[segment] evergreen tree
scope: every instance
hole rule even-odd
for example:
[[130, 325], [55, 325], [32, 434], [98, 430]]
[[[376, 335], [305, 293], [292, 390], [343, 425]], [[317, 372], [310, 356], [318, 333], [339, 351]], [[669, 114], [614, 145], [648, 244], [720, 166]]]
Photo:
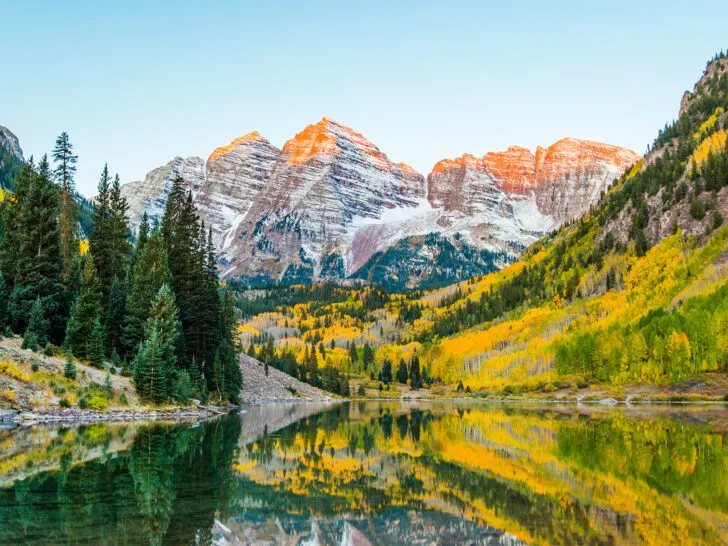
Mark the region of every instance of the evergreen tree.
[[178, 313], [172, 292], [168, 285], [164, 284], [159, 290], [152, 304], [144, 331], [144, 340], [140, 345], [133, 363], [134, 370], [133, 375], [136, 389], [141, 397], [159, 403], [166, 401], [174, 392], [174, 384], [178, 377], [176, 350], [177, 340], [180, 333], [180, 324], [178, 318]]
[[28, 325], [24, 335], [24, 347], [33, 350], [39, 345], [43, 346], [47, 343], [48, 339], [49, 322], [45, 317], [45, 311], [42, 300], [39, 296], [33, 304]]
[[114, 274], [111, 263], [110, 232], [110, 187], [111, 179], [108, 169], [108, 165], [104, 165], [97, 187], [97, 195], [94, 202], [94, 208], [92, 222], [92, 231], [89, 239], [90, 253], [92, 254], [97, 271], [102, 294], [105, 301], [109, 294]]
[[76, 379], [77, 373], [76, 367], [74, 363], [73, 355], [71, 351], [67, 349], [66, 354], [66, 361], [64, 367], [64, 376], [69, 379], [74, 380]]
[[392, 362], [388, 359], [384, 359], [383, 363], [381, 375], [381, 379], [386, 385], [392, 382], [393, 375], [392, 372]]
[[93, 328], [89, 337], [88, 346], [88, 358], [89, 362], [92, 366], [100, 368], [103, 366], [105, 350], [105, 329], [100, 320], [96, 317]]
[[368, 366], [374, 362], [374, 353], [369, 344], [365, 342], [363, 350], [363, 355], [362, 359], [365, 366]]
[[421, 386], [421, 375], [419, 358], [416, 354], [411, 357], [410, 363], [410, 368], [409, 372], [410, 382], [410, 386], [414, 389], [419, 389]]
[[57, 139], [52, 154], [55, 165], [54, 174], [60, 189], [60, 210], [59, 219], [61, 235], [61, 252], [63, 259], [63, 270], [64, 276], [69, 270], [73, 260], [78, 253], [77, 224], [77, 205], [75, 199], [75, 181], [76, 165], [78, 157], [73, 152], [73, 147], [67, 133], [63, 132]]
[[104, 324], [106, 331], [106, 344], [107, 354], [118, 353], [121, 348], [121, 342], [122, 330], [124, 322], [126, 301], [125, 285], [120, 281], [118, 277], [115, 277], [110, 291], [104, 316]]
[[407, 365], [404, 360], [405, 359], [400, 359], [400, 360], [396, 376], [398, 383], [406, 384], [409, 376], [409, 371]]
[[8, 307], [9, 297], [7, 286], [4, 276], [0, 268], [0, 329], [5, 330], [5, 329], [9, 323]]
[[111, 374], [107, 371], [105, 378], [104, 387], [104, 391], [108, 398], [111, 398], [113, 394], [113, 387], [111, 378]]
[[80, 294], [74, 303], [71, 313], [71, 318], [68, 322], [65, 345], [70, 348], [78, 358], [90, 358], [90, 343], [93, 330], [101, 314], [101, 292], [92, 256], [88, 253], [84, 259], [84, 265], [83, 276]]
[[61, 278], [63, 264], [60, 252], [60, 234], [57, 221], [58, 209], [58, 192], [50, 180], [50, 173], [47, 159], [43, 157], [37, 173], [32, 173], [23, 190], [15, 222], [17, 251], [13, 256], [15, 263], [15, 277], [9, 306], [13, 327], [16, 332], [25, 332], [30, 318], [31, 308], [39, 297], [46, 317], [51, 322], [48, 333], [53, 342], [58, 343], [62, 337], [67, 319], [67, 311], [64, 287]]
[[130, 292], [126, 302], [126, 314], [122, 331], [122, 345], [127, 356], [132, 354], [143, 337], [144, 333], [144, 328], [148, 318], [152, 304], [161, 287], [170, 282], [170, 275], [167, 265], [167, 257], [159, 229], [155, 229], [142, 249], [135, 257], [134, 268]]
[[133, 381], [138, 394], [142, 399], [160, 403], [165, 402], [169, 395], [168, 387], [170, 376], [169, 371], [166, 367], [163, 356], [165, 350], [160, 344], [160, 331], [156, 323], [151, 330], [149, 335], [139, 347], [132, 364], [133, 368]]

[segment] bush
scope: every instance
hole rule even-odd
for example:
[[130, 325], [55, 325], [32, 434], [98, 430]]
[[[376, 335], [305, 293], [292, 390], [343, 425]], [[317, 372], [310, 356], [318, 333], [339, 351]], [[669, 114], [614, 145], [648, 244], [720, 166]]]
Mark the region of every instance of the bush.
[[4, 337], [10, 338], [14, 337], [14, 334], [11, 328], [9, 326], [5, 329], [4, 333]]
[[24, 335], [23, 342], [20, 348], [35, 351], [36, 351], [38, 347], [38, 339], [35, 333], [30, 332], [26, 332], [25, 337]]
[[129, 403], [127, 398], [126, 393], [122, 392], [119, 398], [120, 403], [125, 406], [128, 406]]
[[31, 369], [33, 372], [37, 372], [39, 369], [39, 365], [35, 362], [31, 364]]
[[106, 397], [99, 394], [95, 394], [90, 397], [87, 403], [88, 409], [96, 411], [105, 411], [108, 406], [108, 401]]
[[706, 209], [705, 204], [701, 198], [695, 196], [691, 202], [690, 209], [690, 213], [693, 218], [697, 220], [701, 220], [705, 217], [706, 213]]
[[83, 409], [87, 409], [88, 407], [88, 403], [85, 397], [80, 397], [79, 400], [79, 408]]
[[133, 373], [131, 369], [127, 368], [123, 368], [120, 375], [123, 377], [128, 377], [126, 378], [132, 377]]
[[357, 393], [357, 395], [362, 396], [366, 396], [366, 391], [365, 387], [363, 383], [361, 383], [358, 388]]
[[724, 401], [728, 402], [728, 393], [726, 393], [723, 398]]
[[69, 408], [72, 406], [71, 405], [70, 401], [66, 398], [61, 398], [59, 401], [59, 406], [63, 408]]

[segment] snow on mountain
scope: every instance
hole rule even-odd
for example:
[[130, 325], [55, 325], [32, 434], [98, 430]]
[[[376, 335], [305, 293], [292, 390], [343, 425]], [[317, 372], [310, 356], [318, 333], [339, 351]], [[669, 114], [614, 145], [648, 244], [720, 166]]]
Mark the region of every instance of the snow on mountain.
[[[326, 117], [304, 129], [279, 150], [255, 131], [213, 151], [206, 162], [199, 158], [178, 158], [150, 172], [143, 182], [132, 182], [123, 186], [135, 228], [144, 209], [153, 217], [160, 217], [173, 178], [182, 176], [195, 197], [202, 218], [212, 227], [224, 274], [262, 281], [276, 280], [290, 282], [352, 275], [372, 258], [408, 238], [436, 234], [426, 245], [457, 239], [456, 247], [466, 254], [464, 244], [481, 253], [475, 263], [483, 262], [483, 250], [498, 258], [484, 260], [503, 265], [541, 235], [586, 212], [613, 180], [639, 159], [635, 153], [618, 147], [569, 137], [534, 152], [516, 145], [502, 152], [491, 152], [479, 158], [468, 154], [438, 162], [426, 178], [404, 163], [395, 163], [363, 135]], [[418, 249], [424, 253], [425, 246], [407, 245], [398, 249]]]

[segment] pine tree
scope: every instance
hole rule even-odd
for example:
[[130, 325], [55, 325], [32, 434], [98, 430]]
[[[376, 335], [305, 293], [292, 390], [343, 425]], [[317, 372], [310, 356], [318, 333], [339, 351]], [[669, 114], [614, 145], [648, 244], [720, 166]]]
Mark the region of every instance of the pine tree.
[[111, 288], [107, 302], [106, 311], [104, 317], [104, 324], [106, 331], [106, 344], [107, 354], [117, 353], [121, 348], [121, 338], [125, 315], [126, 300], [125, 285], [120, 281], [118, 277], [115, 277]]
[[159, 229], [155, 229], [142, 249], [135, 257], [134, 268], [130, 291], [126, 303], [126, 314], [122, 331], [122, 344], [127, 358], [135, 351], [144, 334], [144, 328], [150, 313], [151, 306], [161, 287], [170, 282], [170, 275], [167, 265], [167, 257]]
[[103, 366], [105, 350], [105, 329], [100, 320], [96, 318], [93, 328], [89, 337], [88, 346], [88, 358], [89, 362], [92, 366], [100, 368]]
[[162, 353], [162, 357], [168, 370], [172, 371], [176, 369], [177, 365], [177, 359], [176, 350], [180, 333], [181, 327], [178, 316], [178, 310], [175, 302], [175, 298], [169, 286], [165, 284], [159, 290], [153, 302], [145, 329], [145, 334], [147, 338], [155, 327], [158, 331], [159, 343]]
[[45, 317], [45, 310], [44, 310], [42, 301], [39, 296], [34, 303], [31, 312], [29, 323], [24, 335], [23, 347], [28, 349], [35, 350], [38, 345], [44, 346], [48, 340], [48, 334], [49, 322]]
[[143, 399], [158, 403], [164, 403], [168, 398], [169, 371], [166, 367], [163, 356], [164, 350], [159, 343], [159, 329], [155, 326], [151, 330], [148, 337], [139, 347], [132, 364], [133, 368], [133, 381], [138, 394]]
[[60, 189], [60, 210], [59, 219], [61, 234], [61, 252], [63, 259], [63, 269], [64, 277], [70, 268], [73, 260], [78, 252], [77, 225], [77, 205], [75, 199], [75, 183], [74, 178], [76, 171], [77, 156], [73, 152], [73, 147], [67, 133], [63, 132], [57, 139], [52, 154], [53, 159], [56, 164], [54, 171], [55, 177]]
[[90, 358], [90, 343], [93, 330], [101, 314], [101, 292], [92, 256], [88, 253], [85, 258], [81, 291], [72, 308], [71, 318], [68, 322], [65, 345], [70, 348], [78, 358]]
[[66, 361], [64, 367], [64, 376], [69, 379], [74, 380], [76, 379], [77, 373], [76, 367], [74, 363], [73, 353], [68, 349], [66, 352]]
[[419, 389], [421, 386], [421, 377], [419, 357], [414, 354], [410, 361], [410, 371], [409, 375], [410, 379], [410, 386], [414, 389]]
[[110, 234], [110, 185], [111, 179], [108, 169], [108, 165], [104, 165], [97, 187], [97, 193], [94, 203], [94, 208], [92, 222], [92, 230], [89, 240], [90, 252], [94, 260], [104, 301], [108, 297], [114, 274], [111, 263]]
[[9, 301], [9, 296], [6, 281], [1, 269], [0, 268], [0, 329], [4, 331], [9, 323], [8, 305]]
[[111, 374], [107, 371], [105, 378], [104, 387], [104, 391], [107, 396], [107, 398], [111, 398], [113, 394], [113, 387], [111, 378]]
[[65, 291], [61, 278], [63, 264], [60, 252], [60, 234], [57, 221], [58, 209], [58, 192], [50, 180], [50, 173], [47, 159], [43, 157], [37, 173], [32, 173], [22, 193], [15, 225], [17, 251], [14, 255], [15, 265], [15, 277], [9, 305], [13, 328], [16, 332], [25, 332], [30, 318], [31, 309], [37, 298], [41, 298], [45, 316], [50, 321], [49, 334], [52, 341], [57, 344], [62, 338], [68, 314], [66, 304]]
[[409, 371], [407, 365], [404, 360], [405, 359], [400, 359], [400, 360], [396, 376], [398, 383], [406, 384], [409, 376]]

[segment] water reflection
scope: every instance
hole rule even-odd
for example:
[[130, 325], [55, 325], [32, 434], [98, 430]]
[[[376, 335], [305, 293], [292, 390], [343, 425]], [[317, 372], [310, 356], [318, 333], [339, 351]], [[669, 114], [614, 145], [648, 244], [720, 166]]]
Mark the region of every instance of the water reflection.
[[722, 408], [669, 409], [630, 409], [535, 407], [440, 403], [355, 403], [338, 405], [274, 404], [251, 408], [240, 416], [227, 416], [201, 425], [98, 425], [61, 430], [39, 429], [0, 432], [0, 543], [223, 544], [542, 544], [726, 544], [728, 534], [728, 412]]

